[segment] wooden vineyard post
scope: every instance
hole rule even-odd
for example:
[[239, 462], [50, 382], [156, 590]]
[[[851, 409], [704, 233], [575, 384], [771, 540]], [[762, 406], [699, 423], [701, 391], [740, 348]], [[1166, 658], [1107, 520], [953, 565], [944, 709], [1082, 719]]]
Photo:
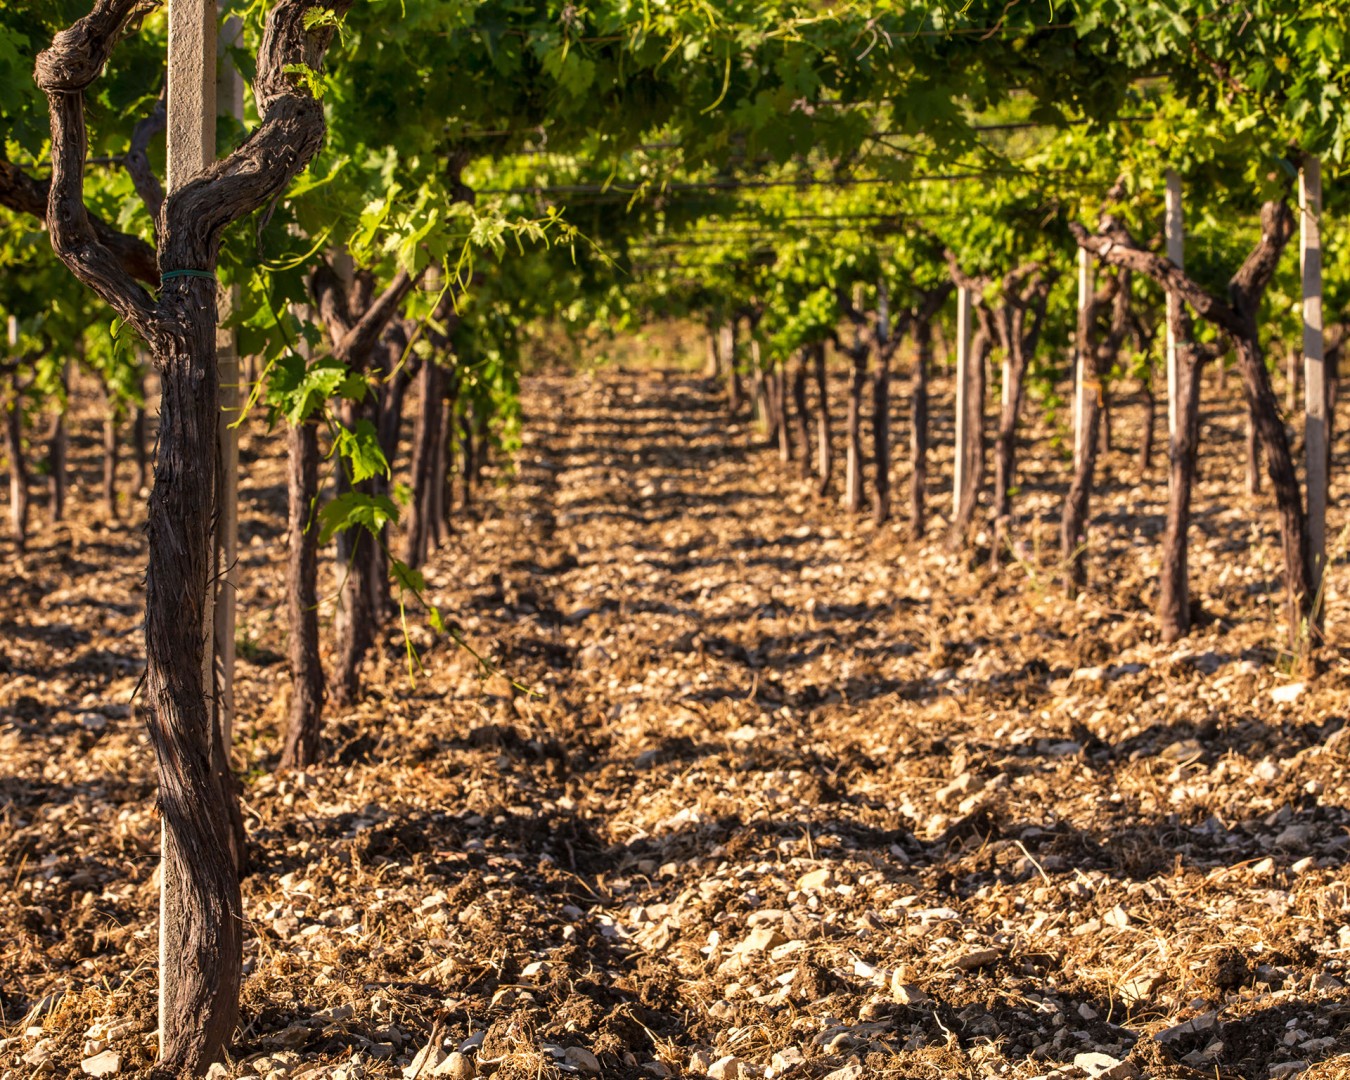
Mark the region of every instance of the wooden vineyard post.
[[1320, 220], [1322, 203], [1320, 158], [1308, 157], [1303, 163], [1299, 176], [1300, 232], [1300, 261], [1302, 278], [1306, 477], [1309, 550], [1314, 596], [1311, 631], [1319, 631], [1322, 624], [1322, 581], [1325, 563], [1325, 534], [1329, 471], [1328, 400], [1325, 373], [1322, 302], [1322, 263]]
[[1012, 402], [1012, 385], [1013, 379], [1011, 351], [1006, 349], [1001, 362], [1000, 377], [1000, 410], [1006, 410]]
[[953, 475], [953, 522], [960, 518], [966, 473], [968, 469], [966, 429], [967, 425], [966, 407], [972, 326], [971, 290], [959, 285], [957, 293], [955, 396], [954, 470]]
[[[238, 511], [239, 419], [243, 397], [240, 384], [241, 370], [237, 347], [237, 331], [220, 328], [217, 332], [217, 368], [219, 375], [221, 409], [218, 428], [220, 451], [219, 474], [217, 480], [217, 518], [215, 552], [214, 628], [216, 724], [228, 762], [235, 714], [234, 694], [236, 603], [238, 584]], [[243, 122], [243, 82], [224, 50], [239, 41], [243, 23], [235, 16], [225, 22], [216, 95], [224, 114]], [[240, 301], [240, 290], [236, 284], [220, 293], [219, 322], [224, 323]]]
[[1094, 278], [1091, 252], [1081, 247], [1078, 251], [1078, 303], [1080, 332], [1076, 344], [1075, 368], [1076, 374], [1073, 411], [1074, 445], [1073, 459], [1076, 469], [1085, 451], [1085, 398], [1087, 394], [1099, 392], [1095, 377], [1090, 369], [1092, 363], [1089, 340], [1081, 328], [1085, 325], [1080, 315], [1091, 305], [1094, 288]]
[[[1193, 488], [1196, 426], [1194, 412], [1198, 405], [1198, 360], [1188, 351], [1183, 371], [1180, 352], [1185, 343], [1178, 340], [1179, 329], [1184, 326], [1181, 295], [1170, 288], [1166, 293], [1166, 354], [1168, 437], [1168, 527], [1163, 539], [1161, 578], [1158, 609], [1163, 641], [1175, 641], [1190, 629], [1189, 570], [1188, 548], [1191, 492]], [[1184, 221], [1180, 177], [1170, 169], [1166, 175], [1165, 243], [1168, 260], [1181, 269], [1184, 263]]]
[[[16, 384], [15, 400], [11, 401], [9, 413], [3, 418], [6, 426], [7, 452], [9, 457], [10, 503], [11, 524], [14, 540], [21, 554], [25, 549], [28, 506], [27, 482], [24, 470], [25, 465], [20, 446], [22, 415]], [[7, 321], [7, 341], [11, 358], [17, 359], [20, 336], [18, 318], [11, 314]], [[5, 407], [0, 402], [0, 412]]]
[[742, 405], [743, 389], [737, 354], [737, 316], [731, 316], [718, 330], [719, 350], [727, 375], [728, 409], [733, 416], [738, 413]]
[[890, 518], [890, 471], [891, 457], [889, 404], [890, 382], [890, 366], [895, 346], [893, 341], [888, 288], [883, 277], [877, 285], [876, 366], [873, 378], [874, 484], [873, 511], [874, 522], [880, 526]]
[[[166, 156], [166, 195], [172, 194], [209, 166], [215, 157], [217, 33], [215, 0], [169, 0], [168, 70]], [[165, 974], [171, 970], [167, 949], [166, 916], [170, 909], [170, 895], [181, 890], [170, 879], [174, 864], [161, 857], [160, 880], [159, 985], [159, 1031], [160, 1055], [164, 1054], [171, 992]], [[214, 677], [214, 615], [211, 591], [208, 587], [203, 621], [202, 686], [211, 688]], [[167, 845], [166, 825], [162, 825], [162, 852]]]
[[972, 463], [968, 460], [967, 417], [967, 402], [972, 339], [973, 293], [968, 286], [957, 286], [957, 297], [955, 399], [954, 471], [953, 476], [953, 521], [959, 521], [962, 513], [967, 474]]
[[[1180, 177], [1173, 169], [1166, 172], [1165, 207], [1165, 233], [1167, 258], [1179, 268], [1184, 268], [1184, 243], [1182, 197]], [[1166, 331], [1166, 361], [1168, 424], [1169, 445], [1176, 432], [1177, 416], [1177, 355], [1178, 343], [1175, 337], [1174, 307], [1181, 303], [1179, 294], [1168, 290], [1166, 297], [1167, 310]]]

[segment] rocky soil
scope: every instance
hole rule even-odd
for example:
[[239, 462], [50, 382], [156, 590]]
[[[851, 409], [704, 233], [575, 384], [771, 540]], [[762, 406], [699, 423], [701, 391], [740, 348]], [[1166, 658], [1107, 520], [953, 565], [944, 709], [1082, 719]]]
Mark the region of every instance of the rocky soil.
[[[1019, 560], [995, 575], [943, 544], [941, 520], [917, 546], [900, 523], [876, 528], [823, 501], [697, 378], [614, 371], [527, 381], [525, 447], [428, 570], [430, 596], [502, 673], [484, 680], [473, 658], [415, 622], [410, 633], [425, 669], [410, 681], [401, 631], [386, 633], [361, 706], [329, 718], [329, 763], [306, 774], [275, 775], [287, 690], [283, 617], [284, 439], [255, 429], [245, 445], [238, 756], [251, 841], [243, 1018], [225, 1075], [236, 1077], [740, 1078], [1327, 1077], [1350, 1075], [1350, 741], [1340, 565], [1330, 587], [1333, 646], [1322, 674], [1301, 676], [1280, 651], [1278, 549], [1268, 497], [1241, 494], [1240, 419], [1211, 386], [1193, 565], [1203, 608], [1197, 633], [1179, 648], [1159, 645], [1150, 620], [1164, 493], [1161, 461], [1142, 483], [1132, 459], [1136, 411], [1122, 407], [1091, 534], [1091, 591], [1070, 603], [1057, 590], [1053, 536], [1067, 470], [1048, 430], [1038, 430], [1019, 496]], [[0, 1077], [142, 1075], [154, 1057], [157, 827], [151, 756], [137, 715], [144, 546], [138, 523], [104, 523], [93, 504], [97, 447], [92, 417], [75, 442], [74, 520], [36, 536], [27, 557], [0, 550]], [[948, 508], [950, 428], [939, 428], [933, 508]]]

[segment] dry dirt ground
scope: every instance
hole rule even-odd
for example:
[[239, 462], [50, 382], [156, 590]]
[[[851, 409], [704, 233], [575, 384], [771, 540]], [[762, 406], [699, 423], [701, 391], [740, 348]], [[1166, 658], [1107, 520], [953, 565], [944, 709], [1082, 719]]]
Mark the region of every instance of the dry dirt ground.
[[[360, 707], [329, 718], [329, 763], [304, 775], [273, 775], [287, 690], [282, 612], [283, 439], [256, 429], [246, 440], [240, 642], [241, 767], [254, 866], [243, 885], [247, 931], [243, 1016], [227, 1075], [274, 1077], [741, 1077], [1326, 1077], [1350, 1075], [1350, 780], [1345, 659], [1337, 647], [1324, 674], [1294, 682], [1279, 651], [1277, 551], [1268, 501], [1241, 494], [1241, 421], [1210, 386], [1194, 566], [1204, 605], [1200, 628], [1181, 648], [1157, 643], [1150, 616], [1163, 502], [1161, 463], [1139, 484], [1127, 408], [1096, 504], [1089, 595], [1067, 603], [1056, 590], [1051, 541], [1067, 468], [1042, 429], [1018, 498], [1022, 560], [995, 577], [939, 542], [912, 545], [900, 525], [875, 528], [822, 501], [742, 423], [728, 424], [711, 386], [687, 375], [613, 372], [527, 381], [525, 438], [512, 482], [493, 488], [428, 570], [431, 596], [509, 676], [540, 691], [527, 697], [415, 623], [425, 672], [409, 683], [398, 629], [388, 631]], [[0, 1077], [73, 1076], [106, 1045], [123, 1076], [143, 1074], [153, 1056], [157, 828], [150, 756], [133, 701], [141, 666], [143, 539], [137, 523], [105, 525], [93, 505], [97, 449], [89, 424], [76, 436], [74, 521], [40, 533], [22, 561], [6, 538], [0, 556]], [[932, 503], [948, 505], [950, 425], [938, 429]], [[1350, 579], [1337, 567], [1329, 606], [1340, 622]]]

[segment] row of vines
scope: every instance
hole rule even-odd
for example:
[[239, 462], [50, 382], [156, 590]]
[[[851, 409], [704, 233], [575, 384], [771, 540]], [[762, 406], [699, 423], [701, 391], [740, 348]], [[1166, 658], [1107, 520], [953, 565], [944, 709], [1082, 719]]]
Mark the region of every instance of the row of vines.
[[[948, 539], [997, 568], [1017, 551], [1019, 441], [1034, 409], [1060, 425], [1072, 478], [1062, 511], [1060, 565], [1069, 593], [1084, 589], [1099, 446], [1109, 440], [1112, 397], [1130, 387], [1149, 403], [1140, 469], [1165, 456], [1170, 494], [1156, 605], [1163, 639], [1183, 637], [1192, 616], [1186, 559], [1203, 369], [1233, 367], [1250, 417], [1250, 460], [1265, 470], [1283, 542], [1288, 647], [1311, 664], [1328, 651], [1339, 613], [1324, 601], [1326, 491], [1338, 360], [1350, 318], [1342, 186], [1347, 123], [1344, 2], [1103, 0], [1040, 4], [563, 3], [520, 5], [488, 0], [239, 0], [215, 8], [186, 0], [7, 3], [0, 12], [0, 307], [9, 331], [0, 372], [13, 534], [21, 545], [34, 525], [29, 493], [44, 481], [49, 521], [64, 514], [66, 409], [73, 377], [102, 387], [105, 513], [148, 498], [145, 710], [158, 763], [164, 831], [161, 931], [161, 1059], [167, 1071], [200, 1074], [221, 1057], [236, 1022], [241, 973], [240, 876], [247, 849], [230, 762], [235, 520], [238, 424], [261, 415], [288, 450], [288, 652], [293, 690], [282, 767], [308, 767], [322, 756], [323, 710], [360, 699], [362, 666], [384, 627], [416, 619], [457, 638], [453, 615], [425, 604], [421, 568], [475, 498], [484, 464], [517, 443], [521, 370], [545, 340], [592, 341], [671, 317], [707, 327], [710, 373], [724, 379], [730, 411], [753, 406], [782, 457], [852, 514], [905, 518], [916, 541], [932, 535], [929, 381], [939, 344], [956, 359], [957, 463]], [[179, 128], [191, 95], [215, 120], [193, 158]], [[1271, 374], [1306, 367], [1305, 394], [1281, 405]], [[830, 364], [848, 369], [847, 400], [829, 401]], [[335, 596], [322, 587], [321, 557], [329, 551], [340, 570]], [[890, 399], [907, 401], [909, 431], [890, 431]], [[846, 460], [831, 460], [831, 429], [846, 425]], [[909, 490], [890, 487], [904, 439]], [[333, 647], [321, 652], [321, 613], [333, 612]], [[894, 385], [899, 358], [908, 357], [908, 386]]]

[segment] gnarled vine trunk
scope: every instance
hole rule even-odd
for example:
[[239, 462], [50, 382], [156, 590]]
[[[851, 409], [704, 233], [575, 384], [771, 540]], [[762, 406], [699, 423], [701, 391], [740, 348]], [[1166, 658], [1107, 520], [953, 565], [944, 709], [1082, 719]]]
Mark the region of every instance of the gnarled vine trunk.
[[993, 321], [1005, 359], [1003, 374], [1004, 383], [998, 431], [995, 443], [995, 482], [993, 506], [993, 536], [990, 555], [991, 565], [997, 566], [1011, 535], [1012, 519], [1011, 493], [1015, 485], [1017, 434], [1027, 370], [1038, 345], [1052, 280], [1037, 264], [1028, 264], [1015, 270], [1003, 279], [1003, 304]]
[[873, 522], [879, 526], [891, 518], [891, 490], [890, 479], [891, 457], [890, 426], [890, 390], [891, 362], [896, 344], [888, 338], [877, 350], [877, 365], [872, 377], [873, 446], [874, 481], [873, 486]]
[[1010, 358], [1004, 369], [1003, 376], [1006, 381], [994, 449], [995, 467], [993, 515], [994, 528], [990, 556], [991, 565], [997, 566], [1000, 562], [1003, 548], [1009, 541], [1012, 530], [1012, 507], [1011, 492], [1015, 485], [1016, 439], [1027, 364], [1026, 354], [1019, 348]]
[[1113, 447], [1112, 419], [1113, 415], [1112, 388], [1109, 383], [1103, 383], [1101, 390], [1099, 440], [1100, 444], [1099, 449], [1102, 456], [1110, 453]]
[[159, 333], [149, 342], [161, 377], [160, 434], [147, 520], [150, 562], [146, 580], [147, 724], [159, 767], [159, 804], [163, 825], [161, 918], [162, 1056], [166, 1063], [201, 1068], [228, 1042], [236, 1020], [242, 956], [242, 906], [234, 854], [232, 794], [220, 775], [203, 628], [208, 617], [208, 581], [213, 557], [216, 435], [219, 404], [215, 359], [215, 291], [212, 283], [191, 279], [173, 287], [186, 311], [207, 313], [205, 318], [184, 317], [179, 333]]
[[12, 400], [5, 408], [5, 449], [8, 467], [11, 533], [20, 554], [26, 550], [29, 513], [29, 491], [27, 469], [22, 439], [23, 419], [22, 401], [16, 392]]
[[[393, 449], [401, 416], [402, 390], [398, 388], [396, 401], [388, 396], [394, 386], [393, 372], [401, 352], [398, 332], [386, 334], [406, 298], [420, 279], [401, 269], [377, 297], [373, 273], [360, 269], [347, 282], [325, 261], [311, 275], [310, 286], [319, 314], [328, 330], [335, 356], [354, 374], [368, 373], [381, 341], [385, 349], [385, 400], [373, 392], [358, 401], [344, 400], [338, 413], [342, 426], [350, 432], [362, 427], [375, 433], [383, 448]], [[386, 527], [377, 535], [359, 527], [338, 532], [336, 540], [340, 592], [335, 627], [337, 640], [329, 697], [338, 708], [353, 704], [360, 693], [360, 667], [375, 642], [377, 628], [390, 609], [389, 570], [385, 548]], [[337, 493], [375, 497], [388, 494], [389, 479], [383, 473], [355, 480], [344, 467], [338, 470]]]
[[1268, 201], [1261, 209], [1261, 239], [1229, 281], [1227, 301], [1201, 287], [1177, 265], [1142, 248], [1121, 224], [1108, 219], [1101, 233], [1093, 235], [1076, 222], [1069, 227], [1080, 245], [1110, 263], [1146, 273], [1165, 289], [1173, 291], [1201, 317], [1224, 332], [1236, 348], [1248, 410], [1252, 416], [1277, 502], [1285, 560], [1286, 600], [1291, 645], [1298, 648], [1312, 628], [1313, 593], [1305, 511], [1285, 432], [1260, 346], [1257, 319], [1261, 302], [1294, 230], [1294, 218], [1285, 199]]
[[776, 362], [770, 376], [772, 391], [773, 421], [780, 461], [784, 464], [790, 464], [794, 455], [794, 447], [788, 420], [788, 388], [785, 367], [781, 362]]
[[713, 326], [709, 324], [706, 345], [706, 357], [704, 371], [704, 377], [715, 380], [721, 376], [722, 372], [721, 354], [719, 349], [718, 330]]
[[1246, 400], [1276, 501], [1286, 572], [1286, 604], [1292, 642], [1298, 646], [1305, 633], [1312, 632], [1313, 580], [1307, 533], [1306, 512], [1290, 450], [1287, 434], [1265, 364], [1253, 308], [1248, 314], [1248, 333], [1233, 336]]
[[754, 421], [759, 425], [765, 437], [765, 445], [773, 446], [777, 438], [773, 423], [773, 410], [770, 398], [770, 391], [764, 370], [760, 367], [757, 343], [752, 337], [751, 342], [752, 359], [751, 364], [752, 413]]
[[[383, 355], [376, 406], [375, 422], [382, 451], [390, 471], [372, 478], [373, 491], [379, 496], [392, 497], [392, 471], [396, 468], [403, 409], [410, 376], [408, 366], [401, 362], [407, 338], [396, 318], [385, 330], [379, 348]], [[373, 564], [369, 568], [373, 616], [378, 625], [387, 622], [394, 615], [390, 567], [390, 528], [387, 524], [381, 530], [379, 541], [373, 549]]]
[[833, 464], [826, 351], [825, 342], [817, 342], [812, 348], [813, 371], [817, 394], [817, 432], [816, 473], [818, 478], [817, 491], [823, 497], [828, 492], [832, 475]]
[[286, 572], [288, 655], [291, 673], [291, 697], [287, 733], [280, 763], [282, 768], [305, 768], [320, 760], [324, 688], [319, 646], [317, 571], [317, 540], [318, 527], [315, 502], [318, 491], [318, 443], [316, 423], [309, 421], [288, 428], [288, 555]]
[[[374, 645], [377, 616], [373, 579], [378, 566], [376, 538], [363, 528], [354, 528], [336, 533], [336, 559], [340, 585], [338, 607], [335, 620], [336, 637], [333, 668], [328, 696], [337, 707], [346, 707], [355, 703], [360, 693], [360, 671], [365, 658]], [[348, 493], [375, 494], [370, 480], [353, 482], [344, 469], [339, 469], [336, 490], [338, 497]], [[344, 402], [342, 422], [349, 430], [357, 421], [356, 403]]]
[[808, 367], [810, 347], [803, 347], [797, 354], [791, 380], [791, 394], [795, 433], [795, 442], [800, 451], [799, 460], [800, 472], [803, 479], [809, 478], [812, 469], [810, 448], [811, 436], [811, 429], [807, 398]]
[[63, 405], [52, 417], [45, 442], [47, 470], [48, 503], [47, 507], [48, 523], [54, 525], [64, 520], [67, 485], [67, 435]]
[[728, 410], [733, 417], [739, 414], [744, 404], [744, 390], [741, 371], [738, 360], [738, 318], [733, 317], [720, 329], [721, 353], [727, 374]]
[[443, 487], [443, 476], [436, 473], [442, 459], [443, 433], [441, 429], [444, 373], [431, 357], [423, 361], [419, 377], [419, 405], [414, 431], [411, 473], [413, 503], [408, 514], [406, 533], [406, 561], [410, 567], [419, 568], [424, 564], [433, 535], [437, 530], [439, 518], [439, 495]]
[[458, 427], [459, 400], [463, 379], [460, 371], [457, 367], [451, 372], [442, 408], [442, 438], [440, 443], [437, 470], [441, 491], [439, 502], [440, 511], [437, 544], [449, 538], [454, 533], [455, 479], [458, 471], [455, 464], [455, 450]]
[[1176, 427], [1169, 444], [1169, 495], [1166, 524], [1162, 547], [1160, 583], [1157, 614], [1162, 641], [1170, 643], [1178, 640], [1188, 632], [1191, 624], [1188, 557], [1191, 496], [1195, 477], [1199, 438], [1199, 409], [1202, 369], [1200, 353], [1190, 340], [1190, 321], [1181, 304], [1176, 304], [1172, 315], [1177, 343], [1176, 362], [1176, 400], [1174, 404]]
[[138, 498], [148, 487], [151, 461], [148, 448], [147, 419], [146, 410], [143, 405], [138, 405], [133, 408], [131, 428], [131, 444], [134, 470], [133, 477], [134, 494]]
[[[137, 0], [96, 0], [90, 13], [59, 34], [37, 60], [35, 78], [48, 99], [51, 125], [51, 175], [45, 212], [55, 254], [148, 342], [161, 382], [160, 433], [147, 519], [145, 707], [147, 730], [156, 756], [162, 829], [160, 939], [160, 1060], [165, 1073], [198, 1075], [220, 1058], [236, 1024], [242, 956], [239, 814], [213, 712], [210, 608], [220, 401], [216, 361], [216, 266], [223, 232], [228, 226], [275, 200], [318, 150], [324, 133], [323, 109], [295, 69], [316, 68], [332, 39], [333, 25], [309, 19], [316, 7], [340, 17], [351, 0], [281, 0], [268, 12], [254, 84], [260, 125], [237, 149], [172, 190], [158, 214], [158, 266], [146, 269], [143, 242], [115, 243], [116, 232], [93, 222], [84, 205], [83, 179], [87, 152], [83, 93], [96, 80], [127, 24], [144, 8]], [[137, 280], [160, 280], [158, 298]]]
[[475, 430], [474, 405], [471, 400], [465, 400], [459, 419], [459, 468], [462, 506], [466, 511], [473, 506], [478, 457], [475, 447]]
[[117, 475], [120, 453], [118, 422], [117, 413], [110, 403], [102, 425], [103, 460], [102, 464], [101, 495], [104, 508], [109, 520], [116, 520], [118, 516], [117, 497]]
[[1144, 418], [1138, 452], [1137, 465], [1141, 477], [1146, 475], [1151, 469], [1157, 413], [1157, 398], [1154, 389], [1151, 371], [1141, 379], [1140, 388], [1144, 403]]
[[[1129, 310], [1128, 271], [1120, 271], [1097, 291], [1079, 313], [1078, 330], [1080, 361], [1087, 369], [1078, 376], [1088, 382], [1088, 392], [1079, 398], [1081, 411], [1077, 419], [1076, 441], [1079, 451], [1074, 462], [1074, 473], [1062, 512], [1060, 541], [1066, 592], [1074, 597], [1086, 583], [1086, 553], [1089, 507], [1101, 444], [1101, 429], [1105, 398], [1104, 385], [1128, 328]], [[1098, 326], [1099, 317], [1108, 304], [1112, 304], [1111, 322], [1105, 331]]]
[[1255, 495], [1261, 492], [1261, 448], [1257, 422], [1249, 402], [1244, 417], [1244, 438], [1246, 467], [1245, 478], [1245, 490], [1247, 494]]

